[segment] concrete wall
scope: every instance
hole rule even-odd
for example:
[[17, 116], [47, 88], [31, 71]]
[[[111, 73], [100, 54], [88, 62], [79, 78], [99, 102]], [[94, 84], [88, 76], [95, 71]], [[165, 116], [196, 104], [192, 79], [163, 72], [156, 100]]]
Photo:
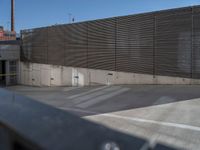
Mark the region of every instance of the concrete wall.
[[20, 63], [20, 84], [26, 85], [39, 86], [67, 86], [65, 85], [71, 86], [72, 84], [72, 68], [68, 67], [60, 66], [49, 65], [32, 63]]
[[99, 70], [83, 68], [79, 68], [69, 67], [50, 65], [31, 63], [27, 63], [21, 62], [20, 65], [20, 83], [24, 85], [39, 86], [78, 86], [101, 85], [107, 85], [130, 84], [200, 84], [200, 80], [191, 79], [185, 78], [174, 77], [162, 76], [157, 76], [142, 74], [119, 72], [104, 70]]

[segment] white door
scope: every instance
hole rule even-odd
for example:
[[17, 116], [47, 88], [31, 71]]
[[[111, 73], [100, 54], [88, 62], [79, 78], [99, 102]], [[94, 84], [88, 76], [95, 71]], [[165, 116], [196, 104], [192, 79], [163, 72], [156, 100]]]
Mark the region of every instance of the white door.
[[78, 69], [74, 68], [73, 67], [72, 74], [72, 85], [75, 86], [79, 86], [79, 80]]
[[41, 86], [50, 86], [51, 84], [51, 70], [49, 69], [41, 69]]
[[32, 73], [32, 85], [35, 86], [41, 86], [41, 79], [40, 74], [40, 70], [33, 70]]
[[51, 70], [51, 79], [50, 77], [51, 81], [50, 84], [51, 82], [51, 86], [60, 86], [61, 84], [61, 76], [62, 78], [61, 73], [61, 68], [59, 67], [53, 67]]
[[108, 73], [107, 76], [107, 85], [112, 85], [113, 83], [113, 73]]

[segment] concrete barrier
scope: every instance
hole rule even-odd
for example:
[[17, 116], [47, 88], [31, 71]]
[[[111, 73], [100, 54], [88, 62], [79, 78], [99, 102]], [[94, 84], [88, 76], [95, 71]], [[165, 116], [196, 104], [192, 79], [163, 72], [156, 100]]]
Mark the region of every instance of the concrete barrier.
[[50, 65], [43, 64], [29, 63], [20, 62], [20, 83], [24, 85], [39, 86], [81, 86], [104, 85], [109, 85], [132, 84], [200, 84], [200, 80], [196, 79], [184, 78], [177, 77], [161, 76], [156, 76], [144, 74], [130, 73], [110, 71], [108, 70], [102, 70], [83, 68], [70, 67]]

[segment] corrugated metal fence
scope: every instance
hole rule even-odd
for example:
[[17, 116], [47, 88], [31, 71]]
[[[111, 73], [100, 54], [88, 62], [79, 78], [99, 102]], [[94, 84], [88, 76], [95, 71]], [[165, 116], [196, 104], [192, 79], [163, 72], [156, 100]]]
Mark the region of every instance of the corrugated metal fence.
[[168, 10], [156, 12], [112, 18], [85, 22], [65, 25], [61, 25], [22, 31], [22, 51], [21, 56], [23, 61], [27, 61], [35, 63], [51, 64], [58, 65], [78, 67], [98, 69], [148, 74], [192, 78], [200, 78], [200, 6], [191, 7]]

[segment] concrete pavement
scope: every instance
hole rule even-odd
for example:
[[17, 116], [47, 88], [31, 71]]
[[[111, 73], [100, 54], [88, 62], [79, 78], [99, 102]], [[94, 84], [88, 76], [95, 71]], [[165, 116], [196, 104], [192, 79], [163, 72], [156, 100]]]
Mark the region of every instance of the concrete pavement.
[[107, 126], [110, 128], [148, 140], [151, 145], [158, 143], [160, 143], [182, 149], [197, 150], [200, 146], [200, 101], [200, 86], [196, 85], [123, 85], [119, 86], [107, 86], [85, 87], [63, 87], [43, 88], [35, 87], [17, 86], [9, 87], [7, 88], [20, 94], [25, 95], [43, 103], [45, 103], [64, 110], [71, 112], [84, 118]]

